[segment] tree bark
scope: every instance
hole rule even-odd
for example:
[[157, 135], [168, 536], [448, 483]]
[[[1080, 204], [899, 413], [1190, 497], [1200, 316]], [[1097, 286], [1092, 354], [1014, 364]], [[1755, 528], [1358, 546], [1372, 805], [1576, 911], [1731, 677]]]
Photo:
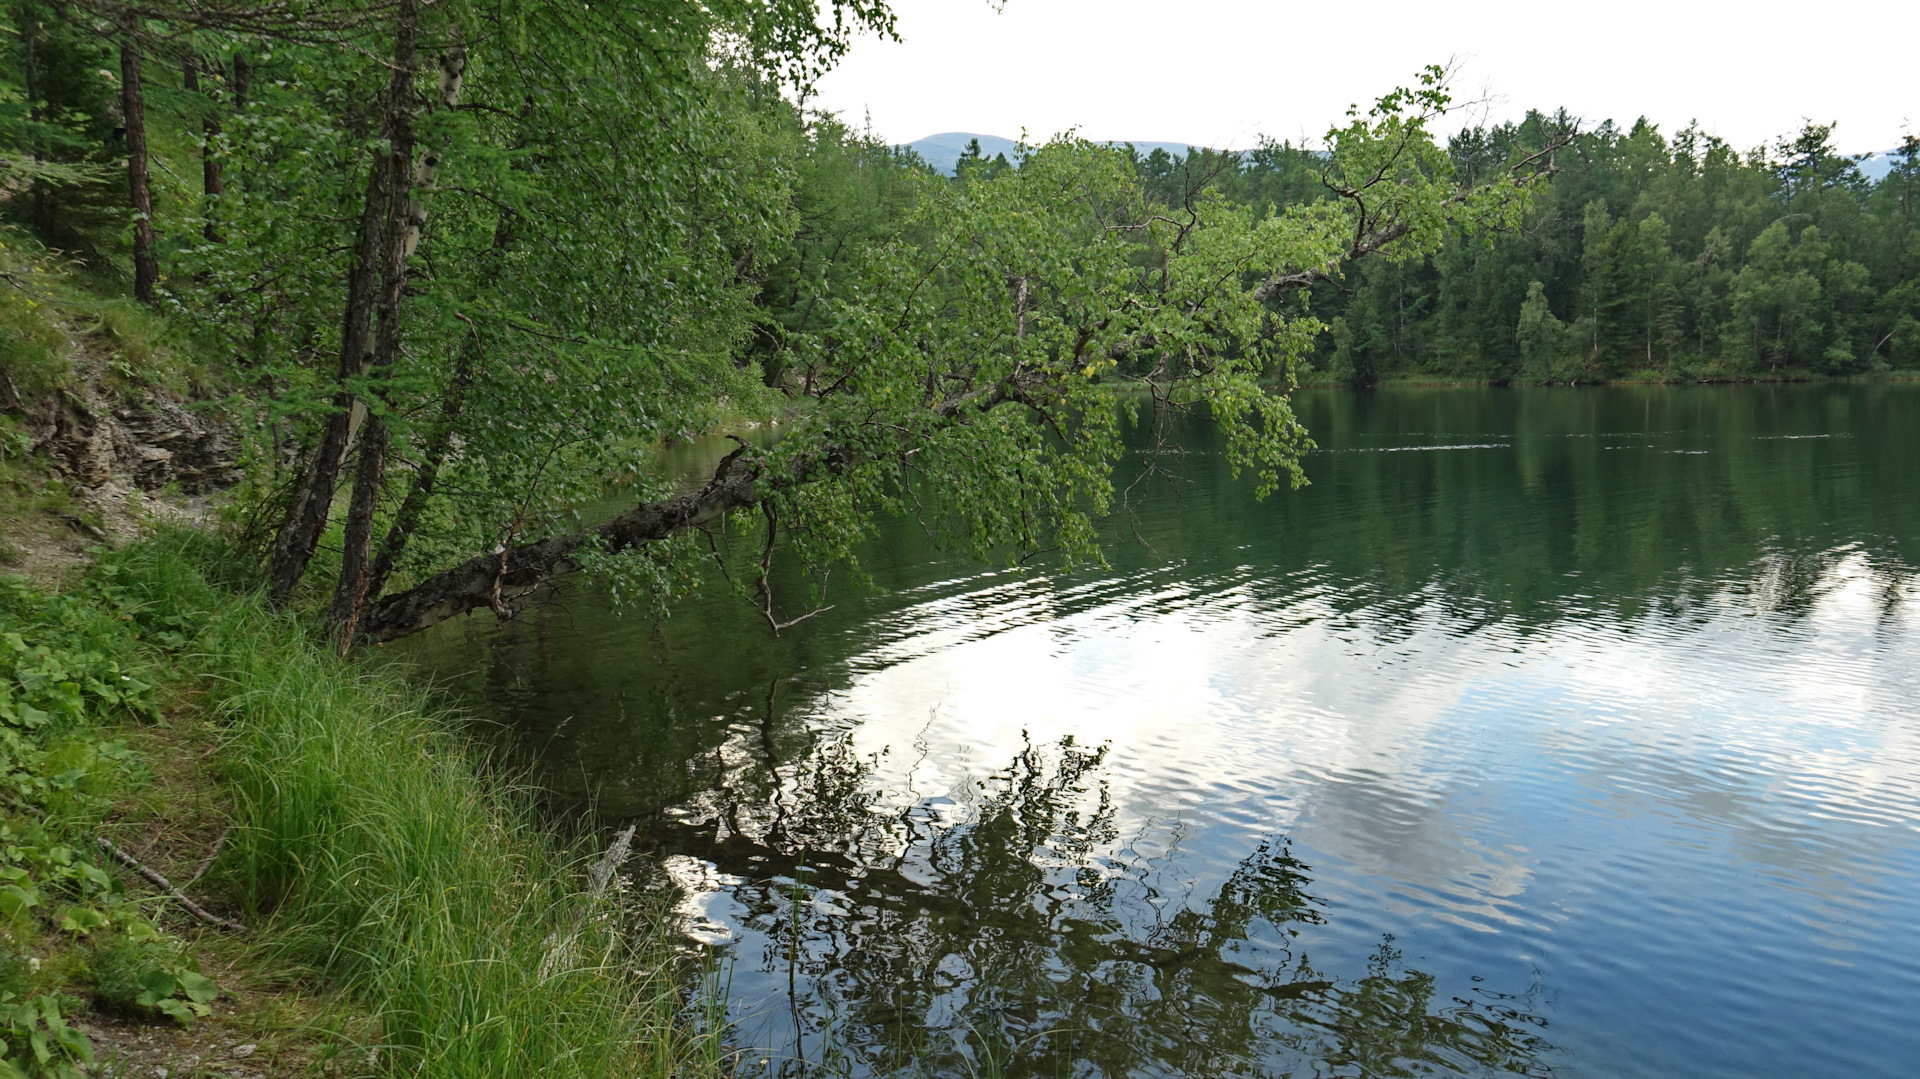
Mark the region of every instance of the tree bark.
[[[205, 199], [203, 235], [207, 241], [215, 243], [222, 242], [214, 218], [223, 190], [222, 166], [218, 153], [218, 140], [221, 133], [221, 125], [215, 104], [209, 97], [203, 121], [202, 171], [203, 175], [203, 194]], [[183, 88], [189, 93], [200, 93], [199, 66], [197, 59], [189, 57], [183, 67]]]
[[370, 584], [371, 545], [378, 500], [392, 434], [383, 414], [371, 414], [359, 439], [358, 459], [345, 522], [342, 564], [331, 606], [330, 618], [335, 623], [338, 647], [344, 653], [349, 646]]
[[243, 53], [236, 52], [233, 61], [233, 76], [231, 86], [233, 97], [233, 108], [236, 113], [242, 112], [247, 108], [251, 69]]
[[142, 58], [139, 50], [137, 17], [129, 12], [122, 20], [120, 38], [120, 60], [122, 83], [122, 116], [126, 142], [130, 196], [135, 215], [133, 235], [134, 291], [137, 300], [150, 306], [155, 303], [158, 272], [152, 216], [150, 170], [147, 146], [142, 79]]
[[[328, 522], [332, 500], [361, 406], [350, 382], [367, 372], [373, 361], [373, 316], [380, 276], [389, 252], [399, 244], [401, 230], [394, 225], [395, 182], [406, 177], [411, 164], [411, 100], [417, 52], [418, 0], [401, 0], [398, 6], [394, 60], [385, 95], [381, 128], [389, 149], [372, 161], [357, 241], [349, 274], [333, 406], [275, 539], [268, 572], [270, 594], [276, 603], [285, 603], [300, 582]], [[407, 154], [396, 171], [397, 145], [404, 140]]]
[[[20, 5], [18, 20], [22, 51], [22, 73], [28, 118], [37, 125], [43, 119], [40, 53], [40, 12], [37, 4], [29, 0]], [[53, 237], [56, 227], [54, 205], [48, 185], [43, 181], [35, 180], [31, 187], [31, 216], [35, 230], [44, 238]], [[28, 149], [36, 160], [46, 160], [45, 149], [36, 138]]]
[[[489, 606], [504, 618], [512, 615], [506, 601], [547, 586], [554, 578], [578, 569], [586, 552], [617, 554], [647, 542], [662, 540], [760, 502], [772, 485], [795, 487], [850, 467], [858, 455], [845, 445], [830, 441], [806, 455], [774, 479], [764, 475], [744, 444], [722, 459], [709, 482], [697, 490], [666, 499], [645, 503], [595, 528], [488, 552], [433, 576], [409, 590], [381, 598], [368, 606], [356, 632], [363, 637], [382, 642], [408, 636], [465, 612]], [[966, 412], [984, 413], [1020, 398], [1023, 384], [1013, 380], [983, 385], [943, 400], [931, 410], [944, 421], [955, 422]], [[1034, 382], [1045, 382], [1050, 376], [1036, 373]]]
[[576, 570], [587, 551], [618, 553], [646, 542], [664, 539], [717, 518], [732, 510], [756, 504], [760, 497], [758, 468], [746, 458], [744, 445], [724, 458], [710, 481], [697, 490], [667, 499], [644, 503], [596, 528], [483, 554], [439, 574], [406, 591], [383, 598], [370, 605], [361, 621], [361, 631], [371, 639], [385, 641], [410, 635], [464, 612], [499, 604], [542, 587], [557, 576]]
[[445, 462], [481, 357], [482, 342], [475, 331], [468, 337], [456, 359], [456, 365], [441, 406], [441, 413], [429, 435], [422, 457], [406, 496], [392, 523], [369, 573], [363, 596], [378, 597], [403, 555], [412, 534], [416, 531], [435, 490], [440, 469]]
[[[410, 255], [416, 250], [427, 217], [420, 193], [431, 188], [442, 157], [438, 151], [427, 150], [416, 165], [411, 117], [396, 128], [392, 146], [392, 189], [389, 202], [390, 232], [384, 263], [372, 373], [380, 380], [391, 374], [400, 355], [402, 310]], [[371, 583], [373, 533], [379, 493], [392, 434], [382, 409], [370, 409], [360, 441], [359, 458], [346, 521], [342, 563], [330, 611], [342, 650], [349, 646]], [[442, 105], [456, 106], [465, 68], [465, 51], [456, 47], [441, 56], [439, 90]], [[375, 388], [373, 405], [385, 405], [384, 392]]]

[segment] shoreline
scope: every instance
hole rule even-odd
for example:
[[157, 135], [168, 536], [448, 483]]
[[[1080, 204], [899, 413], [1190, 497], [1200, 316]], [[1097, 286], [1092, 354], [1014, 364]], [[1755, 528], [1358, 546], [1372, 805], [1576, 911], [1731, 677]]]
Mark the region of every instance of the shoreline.
[[1297, 389], [1345, 389], [1358, 390], [1449, 387], [1547, 388], [1562, 389], [1606, 387], [1858, 384], [1920, 382], [1920, 370], [1899, 370], [1861, 375], [1826, 375], [1803, 372], [1776, 376], [1699, 378], [1683, 376], [1535, 382], [1509, 379], [1482, 379], [1442, 376], [1395, 376], [1364, 383], [1328, 377], [1299, 379]]
[[[396, 1073], [453, 1078], [717, 1075], [724, 1047], [686, 1022], [686, 981], [658, 897], [628, 895], [595, 837], [563, 835], [535, 809], [535, 793], [464, 733], [465, 718], [379, 653], [341, 659], [291, 613], [273, 611], [245, 581], [227, 578], [219, 540], [199, 530], [171, 529], [112, 550], [94, 549], [95, 564], [53, 586], [8, 576], [0, 623], [43, 663], [103, 665], [71, 717], [27, 731], [51, 762], [91, 749], [88, 802], [51, 789], [9, 800], [4, 823], [18, 836], [83, 854], [108, 837], [227, 926], [205, 922], [143, 874], [96, 854], [84, 879], [29, 865], [29, 901], [7, 905], [10, 963], [0, 964], [0, 987], [51, 1011], [43, 1024], [76, 1065], [112, 1064], [116, 1075], [228, 1065], [236, 1075], [307, 1073], [346, 1077]], [[164, 970], [170, 989], [133, 998]], [[24, 673], [12, 679], [14, 700], [38, 683]], [[17, 1058], [25, 1041], [1, 1030]]]

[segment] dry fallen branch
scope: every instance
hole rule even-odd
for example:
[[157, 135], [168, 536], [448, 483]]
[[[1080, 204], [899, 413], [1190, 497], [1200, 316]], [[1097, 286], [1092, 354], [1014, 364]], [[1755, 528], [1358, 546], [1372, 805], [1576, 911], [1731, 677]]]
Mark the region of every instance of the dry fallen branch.
[[628, 856], [638, 826], [630, 825], [617, 835], [602, 859], [589, 873], [589, 894], [597, 896], [605, 891], [615, 873]]
[[97, 843], [117, 860], [140, 874], [144, 878], [179, 902], [188, 912], [207, 924], [233, 932], [246, 932], [247, 928], [243, 923], [216, 915], [201, 907], [162, 875], [104, 837], [96, 837]]

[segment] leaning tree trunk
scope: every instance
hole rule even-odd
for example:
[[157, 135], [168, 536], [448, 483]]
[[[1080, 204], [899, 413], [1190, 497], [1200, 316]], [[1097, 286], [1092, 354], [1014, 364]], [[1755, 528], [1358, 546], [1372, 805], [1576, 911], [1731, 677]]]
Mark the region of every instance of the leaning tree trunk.
[[[368, 597], [380, 597], [387, 581], [403, 556], [412, 534], [417, 530], [436, 489], [440, 471], [447, 458], [482, 356], [483, 345], [477, 331], [472, 331], [464, 343], [456, 359], [455, 367], [441, 404], [441, 412], [429, 434], [408, 492], [395, 515], [378, 556], [374, 561], [361, 596], [361, 603]], [[352, 633], [342, 633], [343, 639], [351, 639]]]
[[[589, 550], [615, 554], [646, 542], [661, 540], [716, 519], [730, 511], [755, 504], [761, 496], [758, 471], [742, 445], [722, 460], [710, 482], [695, 491], [663, 500], [645, 503], [593, 529], [529, 543], [478, 556], [428, 579], [412, 589], [379, 599], [369, 606], [358, 627], [365, 637], [384, 641], [406, 636], [468, 611], [490, 607], [505, 618], [509, 600], [544, 587], [556, 577], [578, 568]], [[803, 482], [807, 470], [803, 468], [789, 482]], [[836, 462], [822, 460], [823, 467], [832, 467]]]
[[130, 197], [135, 214], [133, 236], [134, 295], [142, 304], [155, 304], [158, 273], [152, 213], [150, 170], [146, 136], [140, 48], [137, 17], [130, 13], [123, 18], [119, 43], [122, 84], [122, 112], [127, 154]]
[[[443, 155], [428, 149], [413, 166], [412, 124], [405, 125], [405, 139], [395, 138], [393, 153], [392, 195], [389, 201], [389, 241], [384, 265], [374, 360], [371, 368], [377, 388], [392, 372], [400, 353], [402, 312], [409, 258], [417, 247], [427, 218], [420, 194], [431, 189]], [[391, 434], [384, 408], [372, 408], [360, 439], [359, 458], [347, 516], [342, 563], [330, 611], [342, 650], [349, 646], [371, 582], [372, 542], [377, 505]], [[439, 89], [441, 103], [450, 109], [457, 105], [466, 63], [465, 50], [455, 47], [442, 56]], [[376, 388], [374, 404], [385, 406], [384, 394]]]
[[383, 139], [393, 151], [377, 156], [370, 167], [359, 232], [348, 277], [346, 302], [332, 408], [274, 541], [268, 573], [270, 593], [275, 602], [285, 603], [300, 582], [329, 520], [331, 503], [362, 406], [350, 382], [367, 373], [373, 361], [373, 314], [383, 266], [390, 251], [401, 242], [401, 230], [392, 226], [397, 183], [405, 181], [411, 164], [413, 83], [417, 58], [418, 0], [399, 0], [394, 59], [384, 99], [381, 127]]

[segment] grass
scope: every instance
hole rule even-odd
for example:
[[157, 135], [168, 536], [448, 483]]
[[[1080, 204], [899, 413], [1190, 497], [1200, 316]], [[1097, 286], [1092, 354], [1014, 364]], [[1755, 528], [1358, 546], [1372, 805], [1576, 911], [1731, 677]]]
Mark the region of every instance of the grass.
[[7, 406], [16, 408], [57, 388], [69, 375], [68, 338], [53, 319], [46, 297], [35, 292], [58, 276], [48, 272], [44, 260], [30, 257], [22, 236], [11, 228], [0, 230], [0, 324], [0, 388]]
[[13, 409], [32, 408], [56, 389], [75, 389], [75, 359], [82, 359], [90, 370], [80, 372], [101, 386], [123, 394], [156, 387], [180, 396], [211, 389], [213, 380], [208, 368], [196, 359], [196, 350], [179, 320], [170, 320], [128, 297], [120, 283], [102, 280], [61, 253], [44, 247], [22, 229], [0, 225], [0, 377], [0, 404]]
[[719, 1046], [682, 1023], [683, 998], [666, 938], [616, 890], [590, 895], [584, 883], [589, 851], [561, 841], [535, 813], [531, 793], [491, 773], [453, 715], [397, 671], [338, 658], [312, 641], [303, 623], [218, 575], [226, 552], [205, 534], [177, 531], [110, 554], [82, 588], [117, 640], [110, 651], [153, 650], [216, 733], [210, 773], [231, 803], [232, 836], [209, 878], [254, 929], [241, 964], [291, 975], [295, 982], [338, 990], [368, 1016], [366, 1057], [380, 1073], [426, 1077], [640, 1077], [718, 1070]]

